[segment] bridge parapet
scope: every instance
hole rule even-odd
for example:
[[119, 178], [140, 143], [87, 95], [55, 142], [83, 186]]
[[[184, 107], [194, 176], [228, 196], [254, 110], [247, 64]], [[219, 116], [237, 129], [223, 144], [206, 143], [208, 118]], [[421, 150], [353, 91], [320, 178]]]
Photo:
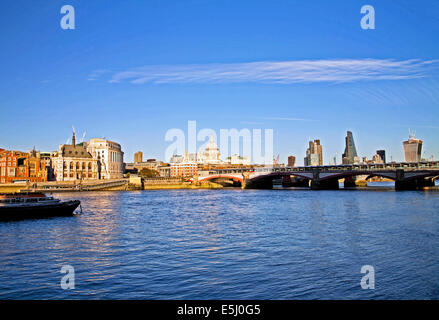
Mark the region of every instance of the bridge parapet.
[[434, 171], [439, 170], [439, 161], [430, 162], [408, 163], [369, 164], [355, 164], [339, 165], [317, 166], [287, 167], [268, 167], [240, 168], [221, 169], [213, 170], [218, 173], [233, 173], [252, 172], [256, 173], [293, 172], [308, 172], [318, 170], [319, 172], [340, 171], [395, 171], [399, 169], [406, 171], [430, 170]]

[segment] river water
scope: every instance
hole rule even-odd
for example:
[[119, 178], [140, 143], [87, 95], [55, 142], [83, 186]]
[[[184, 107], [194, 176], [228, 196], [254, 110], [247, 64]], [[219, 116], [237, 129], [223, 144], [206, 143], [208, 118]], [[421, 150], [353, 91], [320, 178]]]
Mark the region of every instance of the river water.
[[[55, 195], [64, 199], [76, 198], [82, 201], [83, 214], [78, 216], [26, 221], [0, 223], [0, 299], [439, 299], [439, 191], [412, 191], [396, 192], [390, 187], [378, 187], [365, 190], [313, 191], [305, 190], [167, 190], [155, 191], [67, 193]], [[362, 265], [372, 265], [375, 271], [375, 289], [363, 290], [359, 282], [364, 275], [360, 272]], [[62, 265], [71, 265], [75, 272], [75, 289], [63, 290], [60, 285]]]

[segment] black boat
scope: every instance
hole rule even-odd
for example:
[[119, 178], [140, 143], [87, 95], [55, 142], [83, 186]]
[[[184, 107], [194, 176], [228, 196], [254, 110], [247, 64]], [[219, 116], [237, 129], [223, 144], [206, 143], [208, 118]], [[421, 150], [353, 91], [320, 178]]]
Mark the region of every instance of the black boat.
[[62, 201], [51, 196], [47, 196], [42, 193], [35, 193], [30, 192], [26, 193], [0, 194], [0, 221], [4, 221], [28, 219], [45, 218], [59, 216], [72, 216], [75, 210], [80, 204], [79, 200]]

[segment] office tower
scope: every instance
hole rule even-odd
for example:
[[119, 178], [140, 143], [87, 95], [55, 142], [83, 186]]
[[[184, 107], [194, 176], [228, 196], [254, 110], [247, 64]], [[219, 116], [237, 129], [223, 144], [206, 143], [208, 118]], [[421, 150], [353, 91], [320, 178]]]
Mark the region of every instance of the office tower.
[[404, 154], [405, 158], [405, 162], [417, 162], [421, 161], [421, 157], [422, 147], [423, 141], [415, 138], [415, 132], [410, 132], [410, 129], [409, 131], [409, 138], [407, 141], [403, 141]]
[[377, 154], [380, 156], [384, 164], [385, 162], [386, 164], [386, 159], [385, 150], [377, 150], [376, 153]]
[[295, 160], [296, 160], [295, 156], [289, 156], [288, 159], [288, 167], [294, 167], [295, 165]]
[[313, 141], [309, 141], [309, 147], [306, 152], [306, 156], [304, 159], [304, 165], [307, 166], [316, 166], [323, 165], [322, 146], [319, 139]]
[[345, 140], [345, 150], [342, 156], [342, 163], [345, 164], [353, 164], [355, 161], [356, 156], [357, 158], [357, 153], [352, 133], [351, 131], [347, 131], [347, 134]]
[[140, 150], [138, 153], [137, 151], [134, 155], [134, 162], [137, 163], [142, 163], [143, 161], [143, 154]]

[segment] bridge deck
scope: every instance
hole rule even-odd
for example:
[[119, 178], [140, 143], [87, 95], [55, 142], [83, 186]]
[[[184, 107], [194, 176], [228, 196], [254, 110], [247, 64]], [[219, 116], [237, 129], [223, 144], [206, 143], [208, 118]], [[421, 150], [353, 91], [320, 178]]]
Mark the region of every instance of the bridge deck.
[[255, 173], [298, 172], [313, 172], [317, 171], [322, 173], [329, 172], [337, 173], [335, 172], [359, 171], [366, 172], [387, 171], [391, 171], [393, 172], [401, 169], [405, 171], [424, 171], [428, 170], [435, 171], [439, 170], [439, 161], [435, 161], [433, 162], [405, 163], [370, 164], [335, 165], [321, 166], [288, 167], [265, 167], [243, 168], [235, 168], [211, 170], [211, 174], [233, 174], [249, 172]]

